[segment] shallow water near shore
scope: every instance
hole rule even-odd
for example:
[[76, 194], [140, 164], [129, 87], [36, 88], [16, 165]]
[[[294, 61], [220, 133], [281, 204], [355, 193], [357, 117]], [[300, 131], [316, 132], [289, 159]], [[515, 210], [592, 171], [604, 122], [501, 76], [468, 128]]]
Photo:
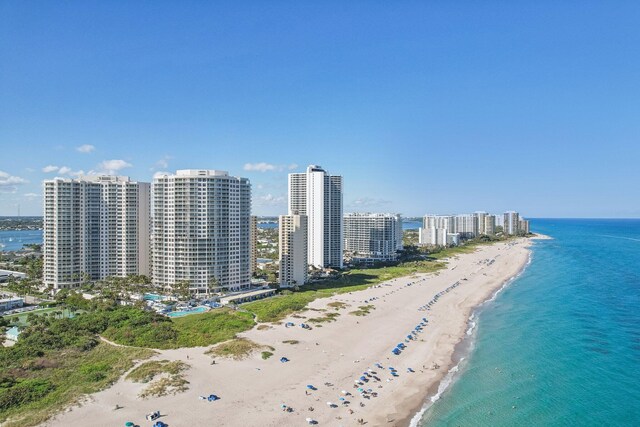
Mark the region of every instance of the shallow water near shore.
[[523, 273], [478, 312], [476, 332], [468, 354], [451, 384], [425, 413], [418, 426], [603, 425], [640, 425], [640, 283], [638, 264], [640, 257], [640, 220], [545, 220], [532, 220], [532, 230], [552, 236], [555, 240], [540, 240], [533, 247], [532, 262]]

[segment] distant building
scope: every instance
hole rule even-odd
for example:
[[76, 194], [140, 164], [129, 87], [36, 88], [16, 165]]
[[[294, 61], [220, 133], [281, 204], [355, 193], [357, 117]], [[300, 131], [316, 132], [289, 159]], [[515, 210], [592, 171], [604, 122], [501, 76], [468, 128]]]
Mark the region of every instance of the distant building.
[[17, 308], [23, 307], [24, 303], [24, 299], [22, 298], [15, 298], [11, 297], [9, 298], [4, 298], [0, 299], [0, 312], [11, 310]]
[[252, 276], [256, 272], [257, 264], [257, 216], [251, 216], [250, 219], [250, 273]]
[[461, 237], [466, 238], [472, 238], [477, 235], [478, 227], [478, 217], [473, 214], [463, 214], [455, 216], [454, 223], [455, 224], [453, 230], [449, 230], [449, 232], [456, 233], [460, 234]]
[[489, 235], [494, 235], [495, 233], [496, 221], [496, 216], [494, 215], [486, 215], [484, 218], [484, 225], [482, 234]]
[[342, 268], [343, 262], [343, 181], [341, 176], [330, 175], [320, 166], [310, 165], [305, 173], [297, 173], [289, 174], [288, 208], [289, 214], [297, 213], [308, 217], [308, 246], [307, 255], [309, 264], [319, 268], [333, 267]]
[[308, 216], [294, 213], [290, 215], [283, 215], [279, 217], [279, 246], [280, 250], [279, 259], [279, 283], [281, 287], [289, 287], [297, 285], [302, 285], [307, 281], [308, 267]]
[[444, 228], [428, 227], [430, 228], [419, 228], [419, 245], [440, 246], [447, 246], [447, 237], [448, 231]]
[[402, 217], [398, 214], [370, 213], [349, 213], [344, 216], [344, 244], [345, 252], [351, 255], [351, 259], [355, 262], [362, 262], [371, 263], [379, 261], [393, 261], [397, 259], [397, 252], [403, 248], [402, 239]]
[[423, 228], [427, 229], [435, 227], [435, 228], [444, 229], [448, 230], [449, 232], [453, 232], [455, 228], [455, 217], [452, 215], [426, 215], [423, 219]]
[[419, 245], [434, 246], [457, 246], [460, 242], [460, 233], [450, 233], [447, 229], [431, 227], [427, 229], [423, 228], [419, 228]]
[[247, 178], [229, 176], [228, 172], [215, 170], [179, 170], [174, 174], [156, 176], [153, 183], [153, 231], [152, 235], [153, 261], [153, 284], [170, 288], [180, 281], [187, 281], [193, 293], [205, 294], [210, 292], [210, 287], [215, 280], [219, 286], [232, 291], [248, 288], [250, 284], [251, 256], [251, 187]]
[[475, 235], [478, 236], [483, 234], [487, 234], [485, 232], [485, 219], [488, 215], [488, 213], [483, 211], [476, 211], [473, 215], [475, 216], [476, 220], [476, 224]]
[[522, 217], [519, 221], [519, 226], [518, 224], [519, 231], [524, 233], [527, 234], [530, 232], [529, 224], [529, 220], [527, 220], [523, 218]]
[[503, 229], [504, 233], [510, 235], [514, 235], [518, 234], [519, 226], [519, 216], [518, 212], [512, 211], [508, 211], [503, 214]]
[[114, 176], [96, 176], [76, 179], [58, 178], [44, 181], [43, 283], [56, 289], [77, 287], [86, 280], [98, 280], [109, 276], [148, 275], [150, 271], [149, 234], [150, 183], [131, 181], [128, 177]]

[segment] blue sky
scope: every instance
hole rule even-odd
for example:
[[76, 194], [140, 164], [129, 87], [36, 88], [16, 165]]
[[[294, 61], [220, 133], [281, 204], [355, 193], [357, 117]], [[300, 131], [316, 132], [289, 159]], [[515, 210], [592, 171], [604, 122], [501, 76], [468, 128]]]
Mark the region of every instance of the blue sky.
[[4, 1], [0, 3], [0, 215], [31, 214], [41, 214], [41, 180], [48, 178], [93, 172], [113, 172], [149, 182], [155, 172], [189, 168], [221, 169], [252, 179], [254, 213], [261, 215], [286, 213], [286, 174], [314, 163], [345, 177], [345, 211], [393, 211], [408, 215], [485, 210], [498, 213], [512, 208], [530, 217], [640, 217], [640, 2], [541, 1], [323, 2], [78, 1], [52, 2]]

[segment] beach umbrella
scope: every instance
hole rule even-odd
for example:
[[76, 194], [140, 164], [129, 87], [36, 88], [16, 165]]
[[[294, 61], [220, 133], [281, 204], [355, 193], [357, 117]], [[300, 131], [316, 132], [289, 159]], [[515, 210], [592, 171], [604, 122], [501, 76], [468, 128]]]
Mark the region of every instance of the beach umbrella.
[[125, 423], [125, 426], [128, 427], [133, 427], [134, 425], [134, 423], [129, 421]]
[[309, 389], [313, 390], [316, 388], [312, 385], [307, 385], [307, 387], [306, 385], [307, 389]]

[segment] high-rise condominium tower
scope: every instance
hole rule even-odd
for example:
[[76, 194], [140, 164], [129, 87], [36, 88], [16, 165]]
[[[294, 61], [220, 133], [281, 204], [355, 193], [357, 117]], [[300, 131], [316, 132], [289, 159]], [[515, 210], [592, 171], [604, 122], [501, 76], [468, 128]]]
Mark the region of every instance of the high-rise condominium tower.
[[307, 223], [308, 233], [308, 264], [319, 268], [330, 267], [343, 268], [343, 184], [342, 177], [329, 175], [321, 166], [310, 165], [305, 173], [297, 173], [289, 174], [289, 214], [297, 213], [308, 217]]
[[514, 235], [518, 233], [519, 227], [519, 216], [518, 212], [512, 211], [506, 211], [503, 216], [503, 229], [504, 233], [510, 235]]
[[279, 218], [279, 282], [281, 287], [288, 287], [298, 285], [302, 285], [307, 281], [308, 263], [307, 265], [308, 234], [307, 223], [309, 218], [305, 215], [300, 215], [294, 213], [290, 215], [281, 215]]
[[135, 182], [126, 177], [108, 176], [94, 176], [77, 179], [56, 178], [44, 181], [44, 235], [43, 254], [44, 258], [43, 283], [56, 289], [78, 287], [84, 280], [98, 280], [110, 276], [124, 276], [138, 274], [149, 275], [149, 183]]
[[226, 171], [206, 170], [178, 170], [175, 175], [162, 175], [155, 178], [153, 184], [152, 216], [153, 220], [152, 237], [153, 283], [162, 286], [173, 286], [180, 281], [187, 281], [193, 293], [208, 293], [212, 287], [223, 287], [229, 290], [238, 290], [250, 286], [250, 241], [251, 193], [249, 179], [229, 176]]
[[392, 261], [397, 259], [397, 251], [403, 250], [402, 236], [403, 238], [401, 214], [365, 213], [349, 213], [344, 216], [345, 242], [345, 249], [351, 256], [354, 262]]

